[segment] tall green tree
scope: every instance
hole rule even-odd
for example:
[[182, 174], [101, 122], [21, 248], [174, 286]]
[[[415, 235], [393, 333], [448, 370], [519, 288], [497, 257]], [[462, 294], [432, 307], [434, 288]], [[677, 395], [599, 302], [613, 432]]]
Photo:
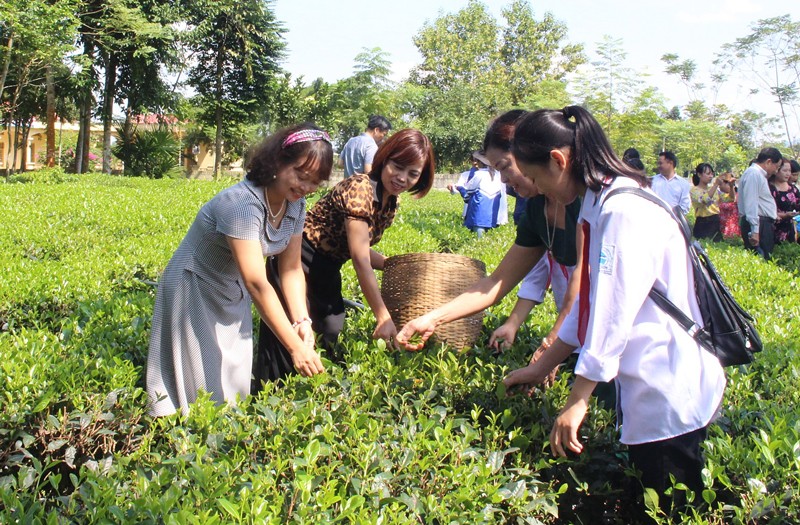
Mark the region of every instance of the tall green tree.
[[607, 134], [614, 149], [620, 154], [632, 146], [638, 150], [642, 161], [649, 173], [655, 166], [658, 152], [663, 149], [661, 129], [665, 120], [662, 116], [666, 111], [663, 97], [655, 87], [647, 86], [632, 100], [625, 111], [617, 116], [617, 125]]
[[[281, 37], [283, 28], [275, 19], [269, 0], [199, 0], [191, 3], [188, 17], [191, 30], [190, 47], [193, 55], [194, 64], [189, 74], [189, 83], [199, 94], [204, 110], [201, 117], [205, 122], [215, 127], [215, 154], [214, 177], [220, 172], [224, 140], [232, 122], [244, 123], [264, 120], [272, 94], [264, 88], [274, 84], [275, 77], [281, 71], [278, 64], [282, 56], [285, 44]], [[229, 137], [233, 143], [236, 137]]]
[[[0, 90], [0, 121], [15, 122], [23, 115], [14, 113], [25, 106], [23, 122], [38, 116], [47, 120], [48, 158], [52, 160], [54, 146], [55, 94], [54, 82], [55, 72], [69, 51], [74, 37], [76, 22], [73, 11], [73, 1], [53, 2], [42, 0], [21, 1], [17, 0], [1, 0], [0, 5]], [[40, 90], [41, 104], [44, 109], [38, 114], [32, 114], [31, 110], [34, 106], [31, 94], [25, 94], [26, 90]], [[16, 142], [14, 142], [14, 153], [17, 146]]]
[[100, 116], [104, 127], [103, 138], [103, 172], [111, 173], [111, 139], [114, 104], [127, 101], [126, 124], [134, 110], [140, 112], [162, 105], [166, 88], [161, 70], [176, 64], [176, 51], [173, 45], [175, 38], [172, 24], [178, 21], [177, 12], [171, 4], [146, 0], [129, 0], [125, 3], [109, 2], [102, 18], [103, 30], [97, 39], [100, 63], [104, 78]]
[[413, 41], [423, 58], [422, 63], [412, 69], [410, 79], [413, 83], [426, 87], [445, 90], [458, 84], [468, 84], [489, 86], [496, 82], [493, 76], [500, 61], [499, 25], [488, 11], [485, 5], [476, 0], [470, 0], [466, 7], [454, 13], [446, 14], [423, 26], [422, 30], [414, 36]]
[[391, 63], [386, 52], [377, 47], [370, 49], [365, 48], [355, 57], [353, 75], [336, 83], [334, 89], [337, 95], [332, 101], [336, 104], [336, 108], [338, 115], [338, 138], [341, 143], [353, 136], [363, 132], [370, 115], [377, 114], [384, 115], [392, 121], [394, 116], [391, 106], [392, 100], [391, 94], [395, 84], [389, 78], [391, 71]]
[[623, 48], [621, 39], [616, 39], [604, 34], [603, 38], [597, 45], [596, 51], [597, 57], [590, 62], [591, 66], [588, 70], [580, 75], [575, 83], [577, 95], [584, 105], [591, 110], [609, 135], [615, 135], [619, 123], [619, 115], [624, 114], [640, 93], [641, 85], [640, 76], [631, 68], [626, 65], [627, 55]]
[[503, 68], [500, 79], [506, 84], [512, 105], [517, 106], [543, 91], [541, 83], [551, 81], [564, 81], [567, 74], [573, 71], [586, 60], [582, 44], [571, 44], [566, 42], [567, 26], [555, 19], [551, 13], [546, 12], [540, 22], [535, 19], [530, 2], [522, 0], [514, 0], [510, 6], [501, 10], [506, 23], [503, 29], [500, 52]]
[[800, 155], [800, 149], [793, 137], [788, 118], [793, 115], [797, 122], [797, 102], [800, 95], [800, 22], [793, 21], [789, 14], [759, 20], [751, 26], [751, 33], [724, 46], [717, 60], [729, 65], [740, 73], [739, 78], [754, 85], [753, 93], [765, 88], [778, 104], [780, 118], [783, 122], [787, 143], [796, 155]]
[[[581, 45], [571, 45], [565, 41], [566, 27], [547, 13], [541, 21], [536, 20], [529, 4], [521, 0], [514, 0], [502, 12], [503, 20], [499, 21], [490, 14], [486, 5], [477, 0], [470, 0], [466, 6], [457, 12], [442, 15], [423, 27], [413, 40], [423, 58], [421, 63], [410, 71], [409, 84], [418, 88], [419, 105], [407, 115], [429, 134], [438, 148], [437, 152], [443, 165], [462, 166], [470, 150], [479, 145], [489, 120], [504, 110], [532, 103], [547, 104], [567, 98], [563, 83], [566, 74], [573, 71], [584, 59]], [[449, 114], [444, 114], [443, 107], [449, 108]]]

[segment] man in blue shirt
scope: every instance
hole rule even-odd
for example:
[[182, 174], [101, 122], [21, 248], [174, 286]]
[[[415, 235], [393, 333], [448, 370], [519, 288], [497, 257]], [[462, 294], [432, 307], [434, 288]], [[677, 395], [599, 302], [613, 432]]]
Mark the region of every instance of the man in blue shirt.
[[356, 173], [367, 173], [371, 171], [373, 159], [378, 147], [384, 140], [392, 126], [386, 118], [380, 115], [370, 115], [366, 130], [361, 134], [348, 140], [340, 154], [338, 166], [344, 168], [344, 177], [346, 178]]
[[652, 190], [668, 204], [672, 207], [679, 206], [684, 215], [689, 213], [691, 204], [690, 195], [690, 185], [688, 179], [676, 175], [677, 158], [673, 152], [669, 151], [664, 151], [659, 154], [657, 165], [659, 173], [652, 178]]

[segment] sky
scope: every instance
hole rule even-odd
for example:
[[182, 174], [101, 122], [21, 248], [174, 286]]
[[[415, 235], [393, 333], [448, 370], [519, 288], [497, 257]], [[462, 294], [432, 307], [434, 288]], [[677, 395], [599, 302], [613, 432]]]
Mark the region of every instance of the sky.
[[[789, 14], [794, 21], [800, 20], [800, 2], [792, 0], [674, 0], [670, 2], [642, 0], [532, 0], [534, 17], [539, 21], [547, 11], [568, 27], [568, 42], [584, 44], [589, 59], [595, 59], [594, 50], [605, 34], [620, 40], [627, 55], [627, 66], [643, 76], [644, 83], [658, 87], [670, 106], [686, 104], [689, 100], [686, 88], [675, 78], [663, 72], [662, 54], [675, 53], [682, 59], [692, 59], [698, 64], [698, 80], [710, 83], [706, 73], [723, 45], [750, 34], [752, 25], [760, 19]], [[412, 40], [425, 24], [443, 14], [456, 12], [468, 4], [467, 0], [408, 0], [384, 2], [355, 0], [319, 0], [308, 2], [297, 0], [274, 0], [272, 5], [277, 19], [286, 27], [287, 57], [282, 66], [295, 77], [303, 76], [306, 83], [320, 77], [331, 82], [353, 75], [354, 57], [366, 48], [381, 47], [392, 63], [394, 81], [405, 79], [410, 68], [422, 61]], [[754, 109], [771, 115], [778, 113], [778, 105], [765, 96], [749, 94], [750, 85], [742, 88], [734, 78], [721, 89], [716, 100], [706, 100], [708, 104], [724, 103], [734, 110]], [[493, 16], [502, 23], [501, 10], [511, 4], [511, 0], [482, 0]]]

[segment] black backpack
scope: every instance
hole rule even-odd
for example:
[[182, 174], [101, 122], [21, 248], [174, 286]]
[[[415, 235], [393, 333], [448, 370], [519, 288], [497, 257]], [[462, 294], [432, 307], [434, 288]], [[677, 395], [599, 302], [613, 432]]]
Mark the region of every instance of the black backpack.
[[619, 193], [631, 193], [642, 197], [662, 207], [678, 224], [685, 239], [694, 274], [695, 290], [704, 326], [699, 326], [660, 292], [653, 287], [648, 296], [676, 321], [702, 346], [718, 358], [722, 366], [733, 366], [751, 363], [754, 359], [754, 353], [762, 351], [762, 342], [754, 324], [754, 318], [738, 304], [714, 267], [707, 253], [697, 241], [692, 240], [689, 226], [681, 211], [670, 209], [668, 205], [656, 196], [638, 187], [622, 187], [610, 191], [604, 201]]

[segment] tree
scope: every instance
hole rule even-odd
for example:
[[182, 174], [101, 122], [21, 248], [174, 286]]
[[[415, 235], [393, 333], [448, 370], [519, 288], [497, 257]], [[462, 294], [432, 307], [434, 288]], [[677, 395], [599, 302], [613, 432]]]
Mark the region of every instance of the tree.
[[792, 112], [797, 119], [796, 103], [800, 92], [800, 22], [795, 22], [787, 15], [758, 20], [751, 28], [750, 34], [725, 45], [717, 60], [742, 72], [741, 78], [749, 80], [758, 87], [752, 90], [754, 94], [760, 89], [767, 89], [778, 104], [787, 142], [796, 155], [800, 155], [800, 149], [793, 140], [787, 113]]
[[607, 132], [608, 137], [615, 150], [620, 154], [630, 147], [636, 148], [640, 153], [641, 159], [646, 167], [655, 167], [658, 152], [662, 150], [662, 137], [660, 131], [664, 121], [662, 116], [665, 112], [664, 99], [655, 87], [647, 87], [640, 92], [630, 103], [627, 111], [618, 115], [618, 122], [612, 132]]
[[496, 83], [493, 73], [501, 62], [499, 51], [500, 44], [498, 39], [499, 27], [496, 21], [488, 12], [485, 5], [476, 0], [470, 0], [467, 6], [454, 14], [449, 14], [439, 17], [432, 23], [426, 23], [421, 30], [412, 40], [423, 57], [423, 62], [411, 70], [410, 80], [420, 86], [445, 90], [457, 84], [488, 85]]
[[391, 94], [394, 84], [389, 78], [391, 71], [391, 64], [386, 53], [377, 47], [370, 49], [364, 49], [355, 57], [354, 74], [333, 86], [336, 93], [335, 101], [338, 119], [338, 139], [342, 142], [363, 131], [370, 115], [377, 114], [385, 115], [391, 122], [394, 116], [390, 105], [392, 101]]
[[268, 0], [199, 0], [192, 3], [189, 12], [189, 22], [191, 29], [190, 47], [193, 53], [194, 64], [189, 74], [189, 84], [199, 93], [204, 110], [200, 118], [216, 128], [214, 177], [218, 176], [221, 166], [223, 142], [226, 132], [232, 122], [244, 122], [263, 121], [271, 96], [266, 86], [274, 85], [274, 80], [279, 71], [278, 61], [282, 56], [285, 44], [281, 38], [283, 29], [275, 19]]
[[697, 68], [696, 61], [689, 59], [681, 61], [679, 55], [672, 53], [662, 55], [661, 59], [666, 65], [665, 72], [671, 75], [678, 77], [681, 82], [686, 88], [690, 100], [698, 100], [697, 92], [703, 89], [703, 84], [696, 82], [695, 79]]
[[566, 25], [556, 20], [548, 11], [540, 22], [534, 18], [531, 3], [521, 0], [514, 0], [510, 6], [501, 11], [507, 23], [503, 30], [503, 36], [500, 53], [504, 70], [501, 78], [507, 85], [512, 105], [519, 105], [536, 93], [541, 83], [548, 81], [563, 81], [568, 73], [573, 71], [586, 60], [582, 44], [567, 44], [565, 40], [567, 32]]
[[713, 165], [719, 164], [729, 146], [732, 142], [729, 130], [712, 122], [690, 119], [681, 121], [665, 120], [661, 126], [662, 148], [673, 151], [678, 158], [680, 169], [692, 171], [696, 165], [702, 162], [707, 162]]
[[639, 94], [639, 82], [634, 71], [625, 65], [627, 53], [622, 49], [622, 39], [613, 39], [606, 34], [602, 41], [597, 44], [597, 59], [591, 61], [591, 69], [579, 76], [577, 84], [577, 94], [585, 106], [590, 109], [605, 128], [607, 134], [613, 134], [618, 123], [617, 116], [625, 112], [628, 106]]
[[[54, 69], [58, 68], [67, 52], [71, 49], [76, 23], [73, 11], [74, 1], [52, 2], [44, 0], [18, 1], [0, 1], [0, 11], [3, 15], [0, 25], [0, 108], [5, 108], [9, 115], [0, 115], [0, 121], [16, 121], [20, 115], [15, 115], [19, 105], [24, 103], [26, 116], [22, 121], [28, 121], [37, 116], [43, 116], [47, 118], [48, 161], [52, 162], [54, 149], [55, 89], [52, 83], [55, 77]], [[50, 104], [47, 110], [43, 109], [39, 114], [31, 114], [32, 104], [25, 90], [42, 88], [40, 104]], [[7, 86], [12, 88], [10, 95], [6, 92]], [[17, 142], [12, 148], [16, 151]]]
[[177, 21], [176, 10], [171, 8], [170, 4], [156, 3], [152, 0], [138, 0], [130, 3], [108, 2], [102, 16], [99, 20], [103, 28], [97, 39], [99, 53], [104, 76], [102, 103], [100, 114], [104, 128], [103, 139], [103, 172], [111, 173], [111, 137], [114, 103], [127, 100], [126, 125], [129, 130], [131, 114], [134, 110], [139, 112], [164, 103], [166, 87], [161, 74], [161, 67], [174, 65], [174, 33], [169, 25]]
[[436, 146], [440, 162], [447, 166], [462, 166], [471, 150], [480, 144], [488, 122], [502, 111], [532, 102], [542, 104], [567, 99], [562, 79], [583, 61], [582, 47], [565, 43], [566, 28], [547, 13], [541, 22], [536, 20], [527, 2], [515, 0], [503, 11], [503, 24], [495, 19], [480, 1], [470, 0], [466, 6], [457, 12], [443, 15], [423, 27], [413, 40], [423, 58], [422, 62], [411, 71], [408, 84], [416, 88], [413, 92], [420, 104], [404, 113], [430, 135]]
[[755, 155], [760, 148], [761, 144], [776, 142], [778, 141], [778, 136], [774, 131], [780, 129], [779, 119], [776, 117], [768, 117], [765, 114], [747, 110], [729, 116], [727, 128], [731, 131], [732, 140], [744, 151], [749, 153], [751, 157]]
[[479, 87], [465, 81], [453, 85], [446, 91], [433, 88], [418, 88], [415, 113], [409, 116], [416, 119], [416, 124], [429, 136], [437, 158], [437, 164], [442, 169], [461, 170], [468, 161], [471, 152], [480, 147], [489, 120], [500, 112], [498, 102], [487, 97], [487, 93]]

